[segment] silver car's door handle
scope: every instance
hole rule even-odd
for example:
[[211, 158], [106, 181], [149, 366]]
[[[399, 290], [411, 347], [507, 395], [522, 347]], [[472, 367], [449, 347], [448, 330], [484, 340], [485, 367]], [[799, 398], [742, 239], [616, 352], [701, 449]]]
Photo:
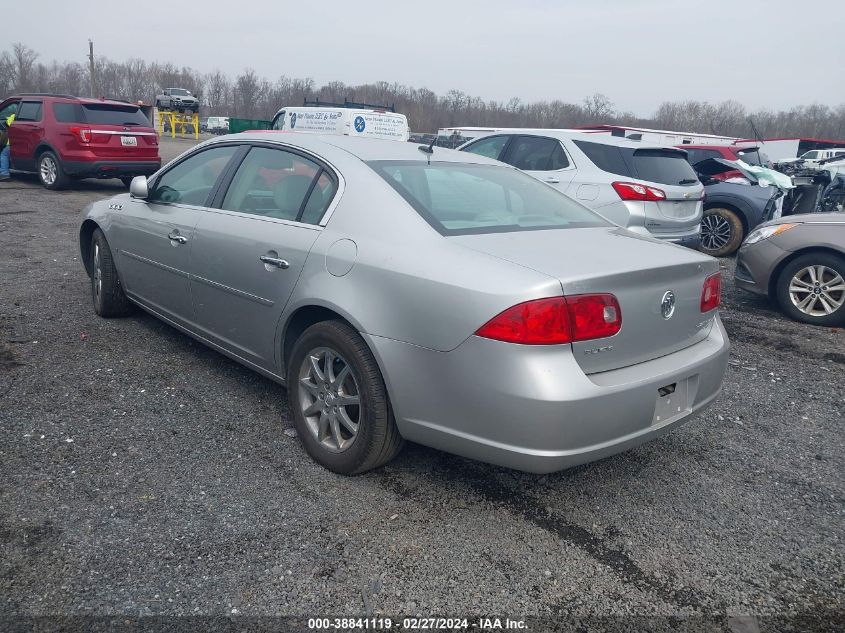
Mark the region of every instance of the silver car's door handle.
[[268, 255], [261, 255], [260, 260], [264, 263], [282, 269], [288, 269], [290, 265], [288, 261], [277, 257], [273, 257]]
[[188, 240], [188, 238], [179, 234], [177, 231], [173, 231], [168, 235], [168, 239], [172, 241], [178, 242], [180, 244], [185, 244]]
[[545, 179], [545, 182], [551, 184], [559, 184], [560, 182], [561, 181], [557, 178], [551, 177]]

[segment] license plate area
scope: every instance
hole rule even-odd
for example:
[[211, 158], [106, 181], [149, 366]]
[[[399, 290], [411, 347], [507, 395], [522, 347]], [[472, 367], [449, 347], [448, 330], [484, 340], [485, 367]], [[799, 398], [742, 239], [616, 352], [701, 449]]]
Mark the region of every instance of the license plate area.
[[686, 379], [665, 385], [657, 389], [656, 398], [655, 410], [651, 426], [660, 426], [671, 422], [690, 413], [691, 409], [689, 401], [689, 379]]
[[121, 144], [124, 146], [129, 146], [133, 147], [137, 146], [137, 138], [133, 136], [121, 136]]

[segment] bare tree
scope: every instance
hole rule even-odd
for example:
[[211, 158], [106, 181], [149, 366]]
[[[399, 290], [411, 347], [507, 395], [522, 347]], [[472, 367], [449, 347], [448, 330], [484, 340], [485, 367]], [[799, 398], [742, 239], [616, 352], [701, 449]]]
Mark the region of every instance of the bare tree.
[[600, 123], [605, 120], [613, 118], [614, 114], [614, 105], [607, 96], [601, 93], [594, 93], [593, 95], [584, 99], [583, 104], [585, 112], [588, 118], [593, 120], [594, 123]]
[[[845, 137], [845, 103], [835, 107], [819, 104], [799, 106], [779, 111], [767, 110], [751, 112], [736, 101], [717, 103], [688, 100], [662, 103], [651, 117], [638, 117], [630, 112], [618, 112], [608, 97], [598, 92], [578, 103], [555, 100], [526, 103], [515, 97], [505, 102], [486, 100], [455, 89], [439, 95], [426, 88], [417, 88], [385, 81], [354, 86], [336, 80], [318, 87], [313, 79], [282, 76], [273, 82], [248, 69], [233, 79], [218, 70], [203, 75], [191, 68], [138, 59], [116, 62], [99, 55], [95, 61], [99, 95], [149, 103], [162, 87], [180, 87], [188, 89], [201, 98], [204, 114], [270, 119], [280, 107], [300, 105], [304, 99], [320, 98], [325, 101], [354, 101], [392, 105], [407, 116], [413, 130], [434, 131], [441, 127], [478, 125], [508, 127], [567, 127], [606, 123], [745, 137], [753, 136], [749, 118], [763, 136], [810, 136], [835, 139]], [[19, 42], [0, 54], [0, 96], [26, 90], [82, 94], [87, 92], [88, 69], [75, 62], [38, 63], [38, 53]]]
[[38, 53], [21, 43], [14, 43], [12, 49], [12, 56], [11, 54], [12, 66], [11, 71], [14, 82], [15, 91], [20, 92], [31, 91], [35, 89], [33, 73], [33, 69]]
[[241, 115], [246, 118], [254, 118], [257, 111], [257, 104], [260, 87], [258, 77], [253, 69], [245, 69], [244, 72], [235, 79], [234, 88], [234, 106]]

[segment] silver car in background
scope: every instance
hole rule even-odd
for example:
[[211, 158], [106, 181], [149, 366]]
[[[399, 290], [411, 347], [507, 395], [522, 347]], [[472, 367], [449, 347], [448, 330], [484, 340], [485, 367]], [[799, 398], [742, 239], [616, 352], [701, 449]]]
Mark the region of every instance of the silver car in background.
[[750, 233], [738, 252], [734, 279], [737, 287], [775, 299], [787, 315], [796, 320], [820, 326], [839, 327], [845, 326], [845, 213], [813, 213], [788, 216], [766, 222]]
[[298, 433], [310, 456], [336, 473], [355, 474], [380, 466], [396, 455], [405, 439], [469, 457], [533, 472], [549, 472], [616, 453], [667, 432], [709, 404], [720, 391], [730, 345], [718, 315], [720, 276], [716, 259], [619, 228], [578, 203], [509, 166], [473, 154], [392, 141], [306, 134], [262, 132], [227, 136], [196, 146], [150, 178], [135, 178], [129, 193], [93, 204], [85, 210], [80, 232], [81, 257], [89, 274], [95, 311], [103, 317], [122, 316], [135, 304], [231, 358], [286, 386]]
[[514, 166], [570, 196], [615, 223], [638, 233], [694, 248], [699, 247], [704, 193], [704, 189], [682, 150], [619, 138], [608, 135], [565, 130], [501, 129], [474, 139], [458, 149], [497, 159]]

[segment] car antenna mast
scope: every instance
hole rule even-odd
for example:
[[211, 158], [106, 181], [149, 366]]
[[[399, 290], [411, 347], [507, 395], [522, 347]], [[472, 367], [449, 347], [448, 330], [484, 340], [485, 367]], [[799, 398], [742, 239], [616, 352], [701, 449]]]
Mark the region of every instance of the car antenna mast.
[[429, 145], [422, 145], [418, 146], [418, 149], [426, 154], [428, 163], [430, 166], [431, 157], [434, 152], [433, 148], [437, 140], [436, 136]]
[[753, 133], [754, 133], [757, 144], [756, 150], [758, 157], [758, 163], [763, 167], [763, 162], [761, 156], [760, 149], [760, 145], [763, 141], [758, 132], [752, 118], [749, 116], [749, 122]]

